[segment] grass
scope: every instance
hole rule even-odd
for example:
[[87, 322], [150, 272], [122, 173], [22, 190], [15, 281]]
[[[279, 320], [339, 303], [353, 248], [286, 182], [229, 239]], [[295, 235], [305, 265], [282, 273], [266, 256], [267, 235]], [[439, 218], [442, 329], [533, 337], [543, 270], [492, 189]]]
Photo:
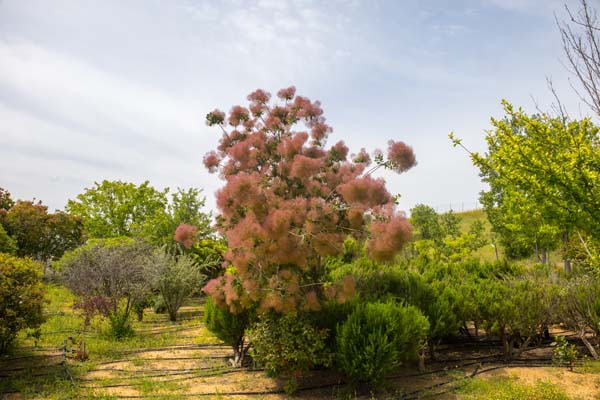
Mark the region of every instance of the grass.
[[[21, 332], [17, 339], [13, 353], [6, 357], [0, 357], [0, 371], [15, 368], [12, 364], [19, 362], [16, 368], [22, 368], [11, 372], [9, 377], [0, 377], [0, 393], [11, 392], [19, 392], [24, 398], [39, 399], [53, 399], [76, 398], [85, 395], [100, 399], [113, 398], [95, 390], [84, 390], [74, 383], [60, 364], [62, 357], [61, 347], [66, 339], [69, 349], [76, 349], [81, 339], [80, 331], [84, 320], [79, 311], [72, 309], [76, 299], [69, 290], [62, 286], [47, 283], [45, 311], [46, 321], [41, 327], [41, 334], [37, 339], [26, 332]], [[99, 318], [94, 319], [86, 335], [86, 345], [90, 358], [84, 362], [67, 360], [68, 370], [76, 381], [105, 362], [127, 358], [131, 360], [131, 366], [141, 368], [150, 362], [132, 351], [180, 345], [218, 343], [217, 339], [204, 328], [198, 328], [202, 322], [201, 313], [201, 302], [193, 298], [188, 305], [194, 306], [190, 312], [189, 308], [180, 313], [185, 317], [181, 321], [169, 322], [167, 316], [147, 312], [143, 322], [134, 321], [135, 336], [123, 340], [117, 341], [106, 335], [107, 322]], [[142, 393], [180, 393], [187, 386], [179, 382], [163, 382], [146, 378], [138, 379], [131, 373], [130, 384]], [[118, 379], [102, 379], [95, 383], [109, 384], [121, 383]], [[193, 330], [194, 336], [187, 333]], [[44, 367], [53, 363], [53, 367]]]
[[[224, 391], [250, 391], [267, 387], [258, 385], [257, 379], [267, 379], [251, 373], [221, 374], [232, 369], [224, 359], [203, 357], [224, 353], [220, 350], [190, 349], [174, 352], [168, 351], [151, 354], [144, 352], [134, 353], [135, 350], [162, 348], [170, 346], [197, 344], [214, 344], [220, 342], [202, 326], [201, 316], [202, 304], [194, 298], [182, 312], [186, 319], [172, 323], [165, 316], [148, 312], [143, 322], [134, 321], [135, 336], [121, 341], [116, 341], [103, 334], [107, 324], [99, 318], [93, 322], [87, 341], [87, 347], [90, 357], [86, 362], [67, 360], [68, 370], [73, 378], [73, 382], [60, 364], [45, 370], [39, 366], [60, 363], [61, 358], [48, 358], [43, 354], [59, 354], [58, 350], [68, 336], [78, 341], [83, 318], [72, 307], [75, 299], [65, 287], [49, 284], [48, 289], [48, 302], [45, 309], [48, 318], [41, 328], [42, 333], [36, 345], [34, 338], [21, 334], [18, 339], [18, 345], [11, 357], [30, 357], [27, 362], [14, 362], [0, 357], [0, 370], [18, 367], [22, 364], [25, 368], [8, 377], [0, 377], [0, 399], [3, 392], [19, 392], [24, 399], [58, 399], [86, 397], [96, 399], [115, 399], [115, 393], [146, 395], [152, 394], [158, 398], [173, 399], [191, 390]], [[530, 385], [524, 384], [513, 378], [496, 378], [488, 379], [476, 378], [462, 384], [455, 394], [464, 400], [477, 399], [534, 399], [571, 399], [558, 384], [546, 382]], [[600, 362], [588, 360], [576, 368], [578, 373], [600, 375]], [[160, 357], [177, 357], [182, 354], [196, 358], [184, 361], [161, 360]], [[444, 374], [445, 379], [459, 381], [462, 374], [457, 371]], [[350, 393], [342, 387], [336, 391], [338, 397], [348, 398]], [[123, 388], [98, 388], [93, 386], [112, 386], [126, 384]], [[69, 348], [76, 347], [69, 338]], [[330, 393], [322, 398], [332, 398]]]
[[465, 382], [457, 391], [461, 399], [468, 400], [568, 400], [572, 400], [563, 389], [556, 384], [548, 382], [538, 382], [533, 385], [520, 382], [515, 377], [493, 377], [489, 379], [472, 379]]
[[576, 370], [581, 371], [579, 372], [594, 374], [598, 375], [600, 378], [600, 361], [591, 359], [589, 358], [585, 358], [582, 363], [580, 367], [576, 367]]

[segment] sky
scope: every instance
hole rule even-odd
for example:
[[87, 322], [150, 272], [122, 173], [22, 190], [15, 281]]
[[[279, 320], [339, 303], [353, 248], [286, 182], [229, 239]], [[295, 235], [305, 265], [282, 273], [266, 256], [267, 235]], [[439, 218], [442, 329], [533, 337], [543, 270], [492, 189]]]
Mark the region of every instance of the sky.
[[214, 194], [224, 183], [206, 171], [202, 162], [203, 155], [217, 146], [221, 131], [204, 123], [206, 113], [216, 108], [228, 111], [235, 104], [246, 104], [246, 95], [260, 87], [273, 93], [294, 84], [298, 94], [321, 101], [327, 121], [334, 128], [328, 143], [344, 140], [351, 150], [386, 148], [388, 139], [401, 140], [413, 147], [419, 165], [402, 175], [382, 173], [392, 194], [401, 194], [400, 208], [406, 210], [421, 202], [442, 211], [474, 208], [483, 185], [466, 152], [453, 147], [447, 135], [452, 131], [473, 151], [485, 151], [485, 131], [491, 128], [490, 117], [502, 117], [501, 98], [532, 113], [550, 107], [553, 100], [545, 80], [550, 77], [571, 115], [586, 117], [589, 112], [571, 88], [555, 17], [565, 19], [564, 1], [544, 0], [405, 0], [401, 1], [315, 0], [234, 0], [214, 1], [192, 0], [0, 0], [0, 186], [9, 190], [16, 199], [41, 199], [51, 210], [64, 208], [68, 200], [104, 179], [140, 183], [147, 180], [157, 188], [197, 187], [204, 190], [208, 209], [216, 212]]

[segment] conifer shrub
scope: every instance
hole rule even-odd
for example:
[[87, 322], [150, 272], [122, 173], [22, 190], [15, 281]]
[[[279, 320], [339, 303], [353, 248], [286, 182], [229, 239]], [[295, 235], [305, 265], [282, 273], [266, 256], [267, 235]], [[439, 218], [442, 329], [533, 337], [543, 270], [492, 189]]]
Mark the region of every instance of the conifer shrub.
[[233, 364], [240, 367], [249, 348], [245, 344], [245, 331], [249, 324], [251, 313], [247, 311], [236, 314], [231, 313], [228, 308], [217, 305], [212, 297], [207, 296], [204, 308], [204, 321], [208, 329], [217, 337], [228, 345], [232, 346], [234, 353]]
[[7, 352], [20, 330], [27, 328], [38, 328], [44, 321], [43, 315], [44, 293], [42, 282], [42, 265], [27, 258], [19, 258], [0, 252], [0, 354]]
[[416, 359], [419, 351], [422, 347], [427, 336], [429, 324], [426, 318], [416, 307], [400, 305], [392, 302], [382, 303], [359, 304], [354, 311], [337, 331], [337, 362], [340, 369], [356, 382], [366, 382], [375, 385], [381, 383], [386, 376], [402, 363]]

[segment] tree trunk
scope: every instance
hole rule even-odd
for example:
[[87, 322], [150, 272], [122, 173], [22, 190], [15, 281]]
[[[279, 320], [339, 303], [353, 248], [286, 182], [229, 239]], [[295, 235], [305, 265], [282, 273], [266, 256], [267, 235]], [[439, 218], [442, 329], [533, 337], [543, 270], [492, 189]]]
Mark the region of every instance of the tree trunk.
[[177, 321], [177, 310], [174, 311], [169, 309], [168, 313], [169, 315], [169, 319], [172, 323], [173, 322]]
[[542, 251], [542, 264], [547, 265], [548, 263], [548, 250], [545, 248], [543, 248]]
[[519, 347], [516, 355], [519, 356], [521, 355], [523, 351], [525, 351], [531, 342], [532, 338], [532, 336], [530, 336], [522, 343], [521, 343]]
[[570, 259], [569, 259], [567, 254], [568, 248], [568, 231], [564, 230], [566, 231], [563, 234], [563, 255], [564, 267], [564, 271], [567, 275], [571, 273], [571, 264]]
[[242, 367], [245, 355], [248, 348], [244, 348], [244, 338], [243, 336], [237, 340], [232, 347], [234, 354], [233, 359], [229, 360], [232, 366], [236, 368]]
[[430, 358], [431, 361], [435, 361], [436, 360], [435, 353], [435, 344], [433, 339], [429, 339], [428, 341], [428, 345]]
[[502, 343], [503, 353], [505, 360], [510, 360], [512, 351], [511, 346], [511, 341], [506, 333], [505, 328], [501, 328], [501, 339]]
[[424, 372], [425, 370], [425, 349], [423, 348], [419, 351], [418, 360], [418, 369], [420, 372]]
[[585, 336], [585, 330], [580, 330], [578, 335], [590, 353], [592, 357], [596, 360], [599, 358], [598, 354], [591, 343], [589, 342]]
[[495, 240], [493, 244], [494, 245], [495, 255], [496, 257], [496, 261], [499, 261], [499, 255], [497, 243]]
[[463, 321], [463, 327], [464, 331], [469, 339], [472, 339], [472, 337], [470, 333], [470, 331], [468, 327], [466, 322]]

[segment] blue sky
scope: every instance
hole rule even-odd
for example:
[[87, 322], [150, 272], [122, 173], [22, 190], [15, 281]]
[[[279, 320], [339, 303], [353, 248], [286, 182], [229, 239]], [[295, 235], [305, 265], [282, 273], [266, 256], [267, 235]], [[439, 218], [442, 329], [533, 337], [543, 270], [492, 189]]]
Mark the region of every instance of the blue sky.
[[329, 124], [335, 128], [329, 143], [343, 140], [354, 150], [384, 148], [389, 139], [402, 140], [414, 147], [419, 165], [403, 175], [384, 174], [391, 192], [402, 194], [401, 207], [406, 210], [420, 202], [445, 210], [452, 204], [455, 209], [472, 208], [483, 185], [465, 153], [452, 147], [447, 135], [452, 130], [471, 150], [484, 150], [484, 131], [490, 128], [489, 117], [501, 117], [500, 99], [504, 98], [535, 113], [532, 95], [544, 110], [553, 102], [545, 81], [550, 76], [572, 116], [586, 116], [589, 112], [570, 88], [554, 14], [564, 19], [563, 1], [545, 0], [400, 1], [307, 0], [207, 1], [196, 0], [94, 1], [0, 0], [0, 186], [8, 189], [15, 198], [40, 198], [52, 209], [63, 209], [66, 201], [102, 179], [118, 179], [139, 183], [147, 179], [157, 187], [203, 187], [209, 208], [214, 207], [214, 193], [223, 183], [206, 172], [201, 157], [216, 146], [220, 132], [203, 124], [205, 114], [216, 107], [227, 111], [233, 104], [244, 104], [246, 95], [258, 87], [273, 92], [294, 84], [298, 93], [321, 101]]

